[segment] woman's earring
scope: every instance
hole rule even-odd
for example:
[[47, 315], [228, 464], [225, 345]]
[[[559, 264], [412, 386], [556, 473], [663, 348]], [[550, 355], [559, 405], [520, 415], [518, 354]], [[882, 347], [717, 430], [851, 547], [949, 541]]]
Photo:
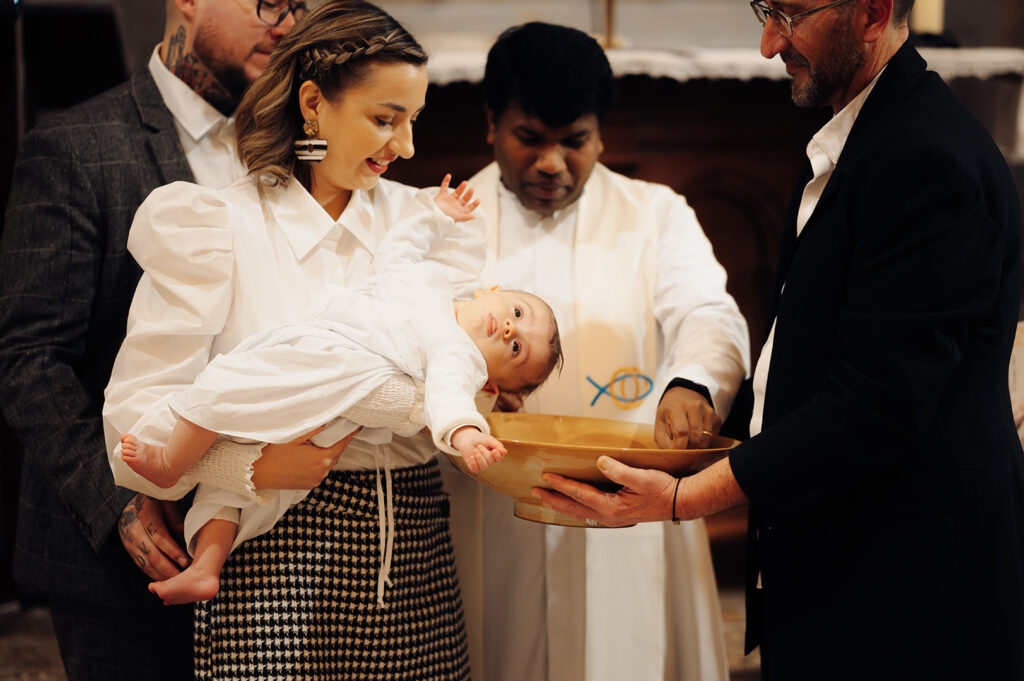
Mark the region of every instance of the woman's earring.
[[303, 140], [296, 140], [293, 146], [294, 152], [299, 160], [306, 161], [319, 162], [326, 156], [327, 150], [327, 140], [323, 139], [316, 139], [315, 137], [319, 132], [319, 126], [317, 120], [305, 120], [303, 127], [303, 132], [307, 135], [307, 139]]

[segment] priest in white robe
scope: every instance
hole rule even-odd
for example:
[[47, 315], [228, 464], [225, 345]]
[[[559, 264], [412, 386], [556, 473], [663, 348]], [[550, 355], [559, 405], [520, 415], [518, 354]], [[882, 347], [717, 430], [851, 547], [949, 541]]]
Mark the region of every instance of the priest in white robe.
[[[522, 404], [499, 397], [499, 408], [654, 423], [659, 443], [679, 447], [705, 446], [725, 418], [750, 362], [747, 325], [726, 288], [726, 276], [686, 199], [664, 186], [627, 178], [596, 162], [602, 148], [600, 122], [615, 98], [615, 82], [603, 51], [593, 39], [574, 29], [532, 22], [505, 32], [489, 53], [485, 79], [490, 141], [497, 159], [470, 180], [491, 227], [488, 262], [483, 279], [543, 296], [555, 311], [565, 347], [565, 367]], [[450, 469], [446, 481], [452, 496], [452, 526], [475, 680], [490, 681], [715, 681], [728, 679], [719, 603], [704, 522], [649, 523], [626, 529], [582, 529], [536, 524], [513, 517], [512, 502]]]

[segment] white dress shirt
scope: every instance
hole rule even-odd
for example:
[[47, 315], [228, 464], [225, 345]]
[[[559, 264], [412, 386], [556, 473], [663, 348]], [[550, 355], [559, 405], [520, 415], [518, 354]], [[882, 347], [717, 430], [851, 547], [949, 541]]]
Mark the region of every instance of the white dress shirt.
[[[797, 216], [796, 227], [798, 237], [812, 215], [823, 192], [833, 172], [857, 117], [884, 68], [869, 84], [839, 112], [832, 117], [812, 138], [807, 146], [806, 151], [814, 175], [804, 188]], [[765, 394], [774, 339], [775, 324], [774, 319], [769, 335], [760, 355], [754, 373], [752, 386], [754, 399], [750, 429], [750, 436], [758, 435], [762, 429]]]
[[247, 172], [238, 158], [235, 139], [234, 118], [224, 116], [184, 82], [168, 70], [160, 58], [158, 45], [154, 50], [148, 63], [148, 67], [165, 104], [173, 116], [180, 141], [197, 184], [210, 187], [224, 187], [243, 177]]

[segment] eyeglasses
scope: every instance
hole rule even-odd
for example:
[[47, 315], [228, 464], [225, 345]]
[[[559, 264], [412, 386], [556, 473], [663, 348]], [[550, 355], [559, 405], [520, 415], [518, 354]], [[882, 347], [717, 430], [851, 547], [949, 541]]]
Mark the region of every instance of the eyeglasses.
[[294, 19], [297, 20], [307, 13], [308, 10], [306, 2], [294, 0], [259, 0], [257, 4], [257, 15], [260, 20], [268, 26], [275, 27], [281, 24], [289, 12], [292, 14]]
[[750, 5], [762, 28], [766, 25], [767, 20], [771, 19], [780, 35], [786, 38], [792, 37], [794, 32], [793, 24], [797, 20], [846, 3], [851, 0], [835, 0], [819, 7], [790, 16], [778, 10], [772, 8], [758, 0], [751, 0]]

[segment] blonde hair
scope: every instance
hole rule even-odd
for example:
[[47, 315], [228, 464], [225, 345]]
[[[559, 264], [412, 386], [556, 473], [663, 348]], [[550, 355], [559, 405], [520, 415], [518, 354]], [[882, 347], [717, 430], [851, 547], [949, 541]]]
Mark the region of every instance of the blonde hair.
[[262, 176], [273, 182], [285, 182], [292, 173], [308, 186], [308, 167], [302, 163], [297, 164], [293, 149], [294, 140], [304, 137], [302, 129], [303, 122], [298, 103], [298, 88], [307, 80], [316, 84], [327, 99], [332, 100], [350, 86], [362, 81], [373, 63], [406, 63], [421, 65], [426, 63], [427, 55], [413, 37], [391, 16], [373, 4], [359, 0], [335, 0], [322, 5], [303, 16], [277, 46], [265, 71], [246, 92], [236, 112], [236, 131], [238, 152], [250, 175]]

